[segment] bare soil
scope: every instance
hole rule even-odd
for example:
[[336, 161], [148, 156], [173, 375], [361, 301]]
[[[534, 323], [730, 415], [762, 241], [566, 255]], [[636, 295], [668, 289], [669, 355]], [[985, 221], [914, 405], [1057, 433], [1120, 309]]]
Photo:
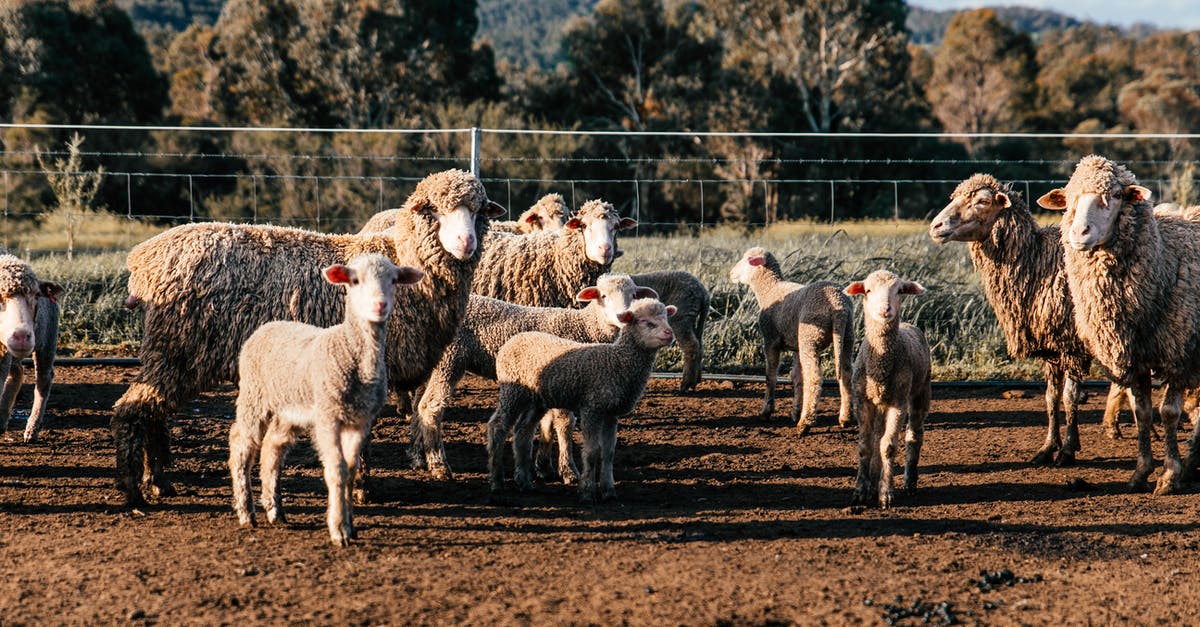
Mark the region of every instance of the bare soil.
[[[231, 509], [226, 458], [234, 395], [231, 389], [205, 396], [174, 423], [174, 481], [181, 494], [132, 513], [118, 505], [108, 424], [111, 406], [135, 371], [127, 367], [59, 367], [50, 418], [39, 444], [9, 440], [0, 445], [0, 624], [152, 623], [495, 624], [860, 624], [897, 623], [1036, 624], [1195, 623], [1200, 610], [1194, 582], [1200, 568], [1200, 499], [1194, 485], [1171, 497], [1128, 493], [1125, 484], [1133, 468], [1134, 441], [1104, 439], [1099, 424], [1103, 390], [1094, 389], [1082, 429], [1083, 448], [1076, 468], [1039, 468], [1027, 463], [1045, 436], [1040, 391], [1007, 400], [1001, 387], [937, 388], [922, 457], [919, 489], [889, 510], [848, 508], [855, 469], [855, 433], [833, 427], [837, 405], [827, 389], [818, 429], [800, 439], [784, 416], [791, 402], [781, 398], [775, 419], [758, 419], [763, 386], [707, 382], [693, 395], [676, 395], [673, 381], [655, 381], [635, 413], [620, 426], [616, 461], [618, 502], [581, 507], [572, 486], [542, 485], [532, 494], [507, 494], [497, 503], [488, 500], [484, 427], [495, 396], [492, 384], [468, 378], [446, 427], [454, 481], [437, 482], [405, 465], [406, 428], [394, 415], [384, 418], [375, 431], [372, 502], [355, 510], [360, 540], [348, 549], [329, 546], [323, 521], [325, 493], [311, 448], [294, 449], [282, 485], [290, 515], [289, 525], [239, 529]], [[28, 407], [27, 389], [17, 407]]]

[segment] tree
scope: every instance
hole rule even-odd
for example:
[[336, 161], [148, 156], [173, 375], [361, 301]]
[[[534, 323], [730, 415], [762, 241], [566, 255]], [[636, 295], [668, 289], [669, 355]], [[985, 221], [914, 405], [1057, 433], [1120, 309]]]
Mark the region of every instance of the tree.
[[82, 136], [76, 133], [67, 144], [68, 156], [66, 160], [60, 158], [48, 165], [39, 149], [37, 159], [55, 196], [56, 206], [44, 218], [44, 222], [57, 222], [62, 223], [67, 236], [67, 261], [73, 260], [76, 236], [83, 221], [89, 214], [95, 215], [95, 200], [103, 179], [104, 169], [101, 165], [94, 171], [83, 171], [81, 155], [81, 147], [84, 140]]
[[1097, 120], [1102, 127], [1113, 127], [1121, 121], [1116, 99], [1121, 88], [1138, 77], [1134, 62], [1134, 41], [1113, 27], [1085, 24], [1070, 29], [1054, 32], [1041, 39], [1037, 52], [1039, 71], [1036, 82], [1039, 96], [1037, 114], [1041, 126], [1049, 130], [1071, 131], [1086, 120]]
[[[960, 12], [950, 21], [943, 44], [935, 56], [933, 73], [927, 94], [934, 113], [947, 131], [962, 133], [1018, 131], [1025, 122], [1036, 93], [1034, 82], [1036, 67], [1032, 45], [1028, 36], [1015, 32], [997, 18], [995, 12], [989, 9]], [[970, 152], [977, 152], [982, 143], [977, 140], [962, 140]]]

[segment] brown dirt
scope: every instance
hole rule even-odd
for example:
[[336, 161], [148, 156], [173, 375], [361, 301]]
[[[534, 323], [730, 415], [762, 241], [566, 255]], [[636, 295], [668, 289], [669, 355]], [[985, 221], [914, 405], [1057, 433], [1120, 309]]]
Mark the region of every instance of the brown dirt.
[[[1167, 498], [1125, 492], [1133, 464], [1134, 441], [1104, 439], [1098, 423], [1103, 396], [1098, 389], [1087, 407], [1077, 468], [1033, 468], [1026, 462], [1043, 440], [1040, 394], [1004, 399], [1000, 388], [937, 389], [922, 458], [920, 489], [890, 511], [848, 509], [854, 471], [854, 433], [830, 428], [836, 409], [828, 390], [821, 406], [821, 427], [799, 439], [781, 414], [769, 422], [756, 419], [762, 387], [706, 383], [697, 395], [678, 397], [671, 381], [655, 381], [634, 416], [622, 423], [615, 462], [619, 502], [593, 507], [578, 506], [572, 487], [542, 484], [533, 495], [506, 495], [503, 505], [488, 504], [483, 431], [495, 391], [483, 381], [468, 379], [446, 430], [455, 481], [435, 482], [404, 466], [404, 428], [395, 417], [384, 418], [376, 431], [373, 503], [356, 509], [360, 540], [347, 550], [327, 546], [323, 520], [324, 491], [310, 448], [293, 450], [282, 486], [290, 511], [290, 525], [239, 529], [231, 511], [225, 455], [233, 395], [228, 391], [205, 397], [176, 422], [174, 479], [182, 494], [133, 513], [121, 509], [113, 483], [113, 452], [107, 428], [110, 407], [134, 373], [132, 368], [60, 367], [50, 420], [39, 444], [0, 443], [0, 622], [8, 624], [93, 623], [177, 623], [640, 624], [880, 623], [887, 616], [915, 625], [893, 606], [931, 608], [934, 624], [945, 619], [936, 606], [949, 602], [949, 614], [967, 624], [1189, 623], [1200, 613], [1193, 582], [1200, 568], [1200, 503], [1194, 486]], [[980, 572], [1004, 569], [1022, 580], [981, 590]]]

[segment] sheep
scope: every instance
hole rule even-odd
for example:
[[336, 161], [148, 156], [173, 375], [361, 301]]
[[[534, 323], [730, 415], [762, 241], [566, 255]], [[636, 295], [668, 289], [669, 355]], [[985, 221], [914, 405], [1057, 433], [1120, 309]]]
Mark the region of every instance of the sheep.
[[614, 343], [581, 343], [538, 332], [520, 332], [502, 346], [496, 357], [496, 370], [499, 387], [498, 405], [487, 425], [488, 466], [492, 494], [503, 488], [502, 451], [506, 435], [512, 432], [515, 466], [514, 477], [519, 490], [532, 490], [531, 443], [537, 417], [554, 408], [572, 411], [578, 416], [583, 439], [582, 472], [579, 483], [580, 501], [593, 502], [615, 498], [613, 463], [618, 419], [630, 413], [644, 392], [657, 350], [671, 343], [674, 336], [666, 319], [675, 313], [675, 308], [653, 299], [638, 299], [619, 318], [625, 324]]
[[892, 456], [902, 428], [905, 440], [905, 459], [904, 490], [909, 493], [915, 491], [918, 478], [917, 466], [923, 440], [924, 422], [930, 408], [931, 390], [931, 360], [929, 347], [922, 332], [911, 324], [900, 322], [900, 295], [920, 295], [926, 290], [919, 283], [901, 280], [888, 270], [876, 270], [863, 281], [854, 281], [845, 290], [846, 295], [863, 295], [864, 335], [853, 369], [853, 388], [855, 411], [859, 418], [858, 467], [852, 505], [866, 505], [874, 492], [882, 509], [889, 508], [894, 498]]
[[636, 227], [638, 223], [630, 218], [620, 218], [612, 204], [599, 200], [593, 200], [584, 204], [560, 230], [521, 235], [499, 233], [489, 234], [484, 243], [484, 250], [471, 287], [473, 293], [526, 306], [569, 307], [575, 295], [582, 288], [593, 284], [600, 275], [609, 271], [617, 249], [616, 240], [618, 232]]
[[759, 326], [766, 363], [766, 393], [760, 414], [763, 419], [770, 418], [774, 410], [774, 396], [781, 350], [796, 351], [792, 372], [794, 402], [791, 415], [800, 435], [806, 434], [815, 422], [816, 405], [821, 391], [822, 378], [818, 358], [819, 353], [831, 344], [840, 393], [839, 426], [847, 429], [853, 422], [850, 399], [851, 355], [854, 339], [851, 301], [836, 284], [824, 281], [803, 285], [783, 280], [780, 266], [774, 255], [762, 247], [754, 247], [747, 250], [730, 271], [730, 281], [749, 285], [760, 307]]
[[566, 203], [560, 194], [552, 193], [544, 196], [522, 214], [514, 221], [497, 221], [491, 223], [490, 232], [498, 233], [502, 232], [520, 234], [526, 234], [543, 231], [556, 231], [562, 228], [567, 210]]
[[46, 408], [53, 379], [59, 329], [60, 309], [57, 301], [65, 292], [60, 286], [50, 281], [39, 280], [26, 262], [11, 254], [0, 254], [0, 379], [3, 383], [3, 390], [0, 394], [0, 434], [6, 434], [10, 417], [24, 377], [23, 359], [32, 356], [34, 369], [34, 398], [30, 414], [26, 422], [23, 438], [27, 442], [36, 441]]
[[397, 216], [402, 210], [402, 208], [392, 208], [374, 214], [357, 233], [362, 234], [377, 233], [386, 231], [396, 224]]
[[[1046, 379], [1045, 399], [1048, 428], [1045, 442], [1031, 460], [1037, 464], [1072, 465], [1080, 448], [1077, 421], [1082, 394], [1079, 385], [1089, 372], [1092, 357], [1076, 333], [1073, 309], [1067, 286], [1059, 227], [1055, 226], [1040, 228], [1034, 220], [1022, 196], [990, 175], [976, 174], [959, 183], [950, 197], [950, 202], [932, 221], [929, 228], [930, 237], [940, 244], [950, 241], [966, 241], [985, 293], [1004, 332], [1009, 352], [1015, 357], [1042, 359]], [[1066, 424], [1066, 442], [1060, 438], [1060, 401]], [[1117, 427], [1106, 420], [1110, 435]]]
[[133, 383], [115, 405], [111, 426], [116, 444], [119, 484], [129, 506], [145, 504], [140, 485], [144, 464], [149, 473], [148, 487], [156, 497], [174, 493], [163, 473], [169, 454], [167, 420], [178, 407], [220, 380], [236, 381], [238, 348], [255, 328], [271, 320], [294, 320], [325, 327], [341, 320], [343, 304], [338, 289], [306, 269], [347, 262], [362, 253], [382, 253], [396, 264], [419, 267], [427, 274], [421, 282], [399, 294], [389, 325], [387, 357], [389, 388], [402, 398], [425, 381], [456, 332], [465, 307], [472, 275], [480, 254], [477, 235], [486, 233], [488, 217], [504, 210], [488, 200], [481, 181], [465, 171], [451, 170], [430, 175], [420, 182], [397, 215], [396, 225], [384, 233], [329, 235], [293, 228], [215, 223], [177, 226], [138, 245], [128, 254], [130, 305], [142, 313], [144, 336], [140, 353], [142, 366]]
[[1160, 409], [1165, 453], [1164, 469], [1153, 491], [1159, 495], [1177, 492], [1182, 475], [1197, 461], [1197, 433], [1193, 433], [1186, 466], [1181, 462], [1176, 439], [1183, 392], [1200, 384], [1200, 304], [1200, 250], [1194, 244], [1200, 236], [1200, 223], [1177, 217], [1154, 217], [1149, 192], [1128, 169], [1104, 157], [1090, 154], [1079, 162], [1066, 185], [1042, 196], [1037, 202], [1046, 209], [1065, 210], [1061, 225], [1066, 274], [1074, 307], [1077, 333], [1111, 381], [1127, 388], [1138, 433], [1138, 458], [1128, 486], [1135, 491], [1145, 490], [1154, 465], [1150, 439], [1151, 420], [1150, 391], [1152, 374], [1167, 383]]
[[242, 347], [238, 362], [239, 378], [235, 420], [230, 431], [229, 465], [233, 491], [233, 504], [240, 526], [255, 526], [255, 514], [250, 495], [250, 470], [255, 453], [260, 453], [262, 506], [270, 523], [285, 522], [277, 485], [286, 451], [302, 431], [308, 431], [322, 463], [328, 495], [327, 522], [331, 543], [345, 547], [354, 536], [350, 477], [354, 476], [363, 444], [387, 397], [386, 341], [387, 323], [395, 302], [395, 286], [416, 283], [425, 273], [409, 266], [398, 267], [381, 254], [368, 254], [355, 257], [349, 265], [333, 264], [321, 270], [325, 280], [332, 285], [345, 287], [344, 322], [326, 329], [294, 321], [272, 321], [257, 328]]
[[652, 272], [633, 275], [633, 280], [637, 285], [648, 287], [656, 291], [660, 300], [677, 308], [677, 313], [669, 320], [683, 357], [682, 374], [679, 389], [681, 393], [693, 390], [700, 381], [703, 355], [703, 332], [709, 309], [710, 296], [708, 291], [700, 280], [688, 272], [677, 270]]
[[[612, 342], [622, 324], [619, 318], [636, 298], [657, 297], [653, 290], [637, 287], [628, 275], [602, 275], [593, 286], [585, 287], [575, 299], [589, 304], [582, 309], [527, 307], [477, 295], [470, 295], [465, 316], [453, 342], [447, 347], [425, 386], [417, 411], [419, 419], [414, 423], [431, 428], [413, 435], [410, 457], [425, 457], [430, 473], [437, 478], [448, 478], [450, 474], [442, 444], [441, 425], [446, 406], [461, 378], [469, 372], [494, 380], [496, 376], [495, 356], [505, 342], [520, 331], [540, 331], [581, 342]], [[569, 484], [577, 473], [570, 455], [569, 440], [569, 417], [551, 412], [545, 428], [555, 427], [560, 445], [559, 474]]]

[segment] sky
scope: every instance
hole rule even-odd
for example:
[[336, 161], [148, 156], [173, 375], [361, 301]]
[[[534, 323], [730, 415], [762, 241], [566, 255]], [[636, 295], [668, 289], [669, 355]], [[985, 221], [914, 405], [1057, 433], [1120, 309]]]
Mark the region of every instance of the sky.
[[1105, 24], [1128, 25], [1139, 22], [1147, 23], [1164, 29], [1200, 29], [1200, 0], [996, 0], [991, 2], [975, 0], [907, 0], [910, 5], [937, 10], [975, 8], [983, 6], [1026, 6], [1053, 10], [1076, 18]]

